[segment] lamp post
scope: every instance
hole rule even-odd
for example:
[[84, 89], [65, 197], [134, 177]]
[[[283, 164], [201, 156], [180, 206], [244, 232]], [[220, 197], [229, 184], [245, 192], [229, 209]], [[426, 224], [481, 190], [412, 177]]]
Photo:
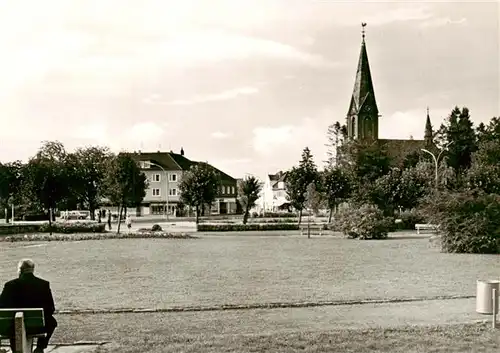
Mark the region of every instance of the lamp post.
[[436, 188], [438, 188], [438, 184], [439, 178], [438, 173], [439, 163], [438, 165], [439, 159], [444, 151], [454, 142], [452, 140], [451, 142], [444, 146], [443, 148], [437, 156], [436, 158], [435, 154], [426, 149], [421, 149], [422, 151], [427, 153], [431, 155], [434, 161], [435, 165], [435, 184]]
[[166, 190], [165, 194], [166, 200], [166, 211], [164, 208], [164, 217], [166, 217], [167, 222], [168, 220], [168, 216], [169, 198], [169, 189], [168, 174], [166, 170], [160, 165], [156, 163], [152, 162], [149, 162], [149, 164], [153, 165], [158, 167], [164, 172], [166, 181]]

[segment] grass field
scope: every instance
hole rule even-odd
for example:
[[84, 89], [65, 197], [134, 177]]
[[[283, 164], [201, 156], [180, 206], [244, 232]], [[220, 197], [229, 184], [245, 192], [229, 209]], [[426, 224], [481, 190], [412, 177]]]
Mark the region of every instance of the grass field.
[[16, 275], [16, 262], [23, 257], [31, 257], [37, 264], [37, 274], [51, 282], [58, 309], [166, 308], [174, 306], [260, 303], [418, 297], [430, 297], [444, 295], [474, 295], [477, 278], [498, 278], [498, 256], [443, 254], [431, 247], [427, 239], [396, 239], [381, 241], [359, 241], [326, 237], [311, 239], [300, 237], [247, 237], [226, 235], [221, 237], [204, 237], [193, 240], [141, 240], [143, 239], [37, 243], [2, 243], [0, 262], [0, 281], [4, 282]]
[[[168, 308], [174, 306], [186, 306], [228, 304], [379, 299], [457, 295], [469, 296], [474, 294], [477, 278], [498, 278], [498, 256], [442, 254], [425, 239], [411, 238], [390, 239], [382, 241], [360, 241], [329, 237], [307, 238], [296, 236], [244, 236], [240, 235], [208, 236], [199, 239], [189, 240], [131, 239], [48, 243], [26, 242], [1, 244], [0, 269], [0, 283], [16, 276], [16, 262], [23, 257], [33, 258], [37, 264], [36, 274], [51, 281], [57, 308], [61, 310], [83, 309]], [[367, 314], [365, 309], [347, 306], [342, 309], [333, 307], [318, 308], [171, 313], [58, 315], [59, 327], [54, 337], [55, 342], [72, 342], [80, 340], [112, 341], [100, 349], [100, 353], [135, 352], [239, 352], [306, 352], [315, 353], [338, 352], [414, 353], [427, 352], [500, 352], [500, 335], [482, 324], [439, 327], [344, 329], [341, 323], [333, 324], [328, 316], [343, 310], [346, 318], [362, 327]], [[410, 310], [417, 310], [413, 321], [426, 316], [425, 312], [441, 306], [439, 300], [430, 305], [423, 302]], [[397, 327], [397, 314], [392, 314], [382, 306], [382, 312]], [[398, 310], [408, 317], [408, 310], [401, 306]]]
[[146, 336], [142, 331], [131, 337], [122, 337], [121, 341], [101, 348], [99, 353], [132, 353], [139, 352], [164, 353], [176, 352], [193, 353], [218, 353], [222, 352], [245, 353], [255, 352], [318, 353], [329, 353], [333, 352], [346, 353], [425, 353], [429, 352], [438, 353], [491, 353], [500, 351], [500, 339], [497, 331], [493, 331], [484, 325], [456, 325], [445, 327], [423, 327], [392, 329], [349, 330], [339, 330], [324, 332], [296, 332], [262, 335], [224, 335], [218, 336], [179, 334], [174, 332], [168, 333], [163, 330], [149, 332]]

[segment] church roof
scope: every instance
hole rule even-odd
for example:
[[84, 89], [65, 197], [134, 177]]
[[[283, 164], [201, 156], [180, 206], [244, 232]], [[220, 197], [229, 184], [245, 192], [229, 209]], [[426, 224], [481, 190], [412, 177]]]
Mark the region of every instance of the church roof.
[[394, 158], [397, 161], [403, 159], [408, 155], [412, 153], [416, 152], [420, 153], [423, 148], [427, 149], [433, 152], [436, 150], [436, 146], [432, 143], [429, 145], [428, 141], [424, 140], [408, 139], [379, 139], [378, 141], [379, 145], [384, 147], [390, 157]]
[[372, 109], [376, 113], [378, 114], [378, 108], [376, 104], [375, 96], [371, 74], [368, 58], [364, 36], [364, 31], [363, 33], [363, 37], [354, 86], [353, 92], [350, 104], [348, 115], [357, 115], [365, 103], [370, 104]]

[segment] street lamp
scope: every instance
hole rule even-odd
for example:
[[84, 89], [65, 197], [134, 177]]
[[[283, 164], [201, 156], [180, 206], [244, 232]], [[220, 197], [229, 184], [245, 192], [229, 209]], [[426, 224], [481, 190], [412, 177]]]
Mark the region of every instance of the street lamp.
[[169, 188], [168, 175], [166, 170], [160, 165], [156, 163], [150, 161], [149, 164], [152, 165], [159, 167], [164, 173], [165, 174], [166, 184], [166, 190], [165, 194], [166, 200], [166, 211], [164, 208], [164, 218], [166, 214], [166, 219], [168, 222], [168, 217], [169, 199]]
[[439, 163], [438, 165], [439, 159], [442, 154], [453, 142], [453, 140], [443, 147], [443, 148], [440, 152], [436, 158], [435, 154], [426, 149], [421, 149], [422, 151], [427, 153], [431, 155], [434, 161], [435, 165], [435, 185], [437, 189], [438, 187], [438, 173]]

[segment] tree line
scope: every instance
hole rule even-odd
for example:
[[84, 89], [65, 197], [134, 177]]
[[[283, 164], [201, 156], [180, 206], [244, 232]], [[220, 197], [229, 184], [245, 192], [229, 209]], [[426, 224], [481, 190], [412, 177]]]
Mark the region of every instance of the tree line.
[[[36, 154], [25, 163], [18, 161], [0, 164], [0, 205], [2, 212], [5, 208], [10, 211], [10, 206], [15, 205], [19, 214], [54, 214], [54, 210], [73, 210], [80, 209], [89, 210], [91, 219], [94, 219], [95, 210], [99, 208], [103, 199], [108, 199], [111, 204], [119, 206], [119, 218], [124, 208], [137, 206], [143, 200], [147, 186], [146, 176], [142, 172], [132, 156], [126, 153], [112, 154], [108, 148], [91, 146], [77, 149], [73, 152], [68, 152], [62, 143], [55, 141], [44, 141]], [[52, 218], [48, 217], [50, 223]]]
[[[0, 209], [2, 213], [6, 209], [10, 212], [10, 206], [15, 205], [17, 210], [16, 215], [53, 215], [55, 210], [89, 210], [91, 219], [94, 219], [95, 210], [103, 205], [103, 200], [107, 200], [107, 204], [118, 206], [119, 224], [128, 207], [138, 207], [145, 197], [148, 186], [147, 178], [140, 168], [133, 154], [124, 152], [115, 154], [105, 147], [91, 146], [77, 149], [73, 152], [68, 152], [62, 143], [57, 141], [45, 141], [35, 155], [26, 164], [19, 161], [0, 164]], [[221, 178], [217, 170], [207, 163], [198, 162], [193, 164], [183, 175], [178, 186], [181, 194], [179, 206], [187, 205], [194, 209], [197, 224], [206, 207], [212, 206], [220, 190]], [[47, 218], [52, 222], [52, 217]]]
[[[437, 172], [434, 158], [427, 152], [419, 150], [394, 154], [387, 150], [387, 146], [376, 141], [348, 140], [346, 127], [338, 122], [329, 127], [328, 133], [329, 145], [328, 161], [324, 170], [318, 171], [309, 148], [304, 149], [299, 164], [287, 172], [286, 179], [287, 197], [291, 204], [299, 212], [299, 223], [302, 210], [307, 208], [315, 212], [320, 208], [330, 209], [330, 222], [340, 203], [345, 202], [353, 208], [359, 208], [363, 205], [371, 205], [382, 211], [385, 217], [395, 217], [403, 211], [418, 211], [421, 216], [442, 224], [446, 223], [452, 211], [447, 212], [443, 211], [452, 205], [458, 206], [452, 201], [462, 197], [473, 203], [486, 196], [489, 201], [480, 203], [490, 205], [483, 218], [498, 213], [496, 219], [500, 230], [500, 202], [493, 202], [500, 194], [500, 119], [496, 117], [475, 127], [471, 119], [469, 109], [455, 107], [434, 134], [432, 146], [428, 147], [435, 158], [439, 156]], [[500, 245], [500, 231], [496, 230], [498, 246]], [[480, 206], [469, 206], [476, 210]]]
[[[493, 117], [487, 124], [481, 123], [475, 128], [471, 120], [468, 108], [455, 107], [434, 134], [432, 152], [439, 157], [437, 174], [436, 178], [434, 161], [430, 155], [422, 150], [412, 151], [406, 154], [391, 155], [386, 146], [375, 141], [348, 140], [346, 126], [336, 122], [328, 128], [329, 150], [329, 158], [324, 170], [319, 171], [309, 147], [304, 148], [300, 162], [286, 173], [285, 179], [287, 198], [293, 208], [299, 212], [299, 223], [303, 209], [317, 210], [322, 207], [330, 210], [329, 222], [341, 203], [346, 202], [353, 204], [372, 204], [381, 209], [385, 215], [394, 215], [396, 211], [416, 209], [426, 196], [436, 189], [450, 191], [478, 190], [491, 194], [500, 194], [500, 118]], [[254, 206], [262, 186], [255, 177], [248, 177], [239, 188], [240, 201], [246, 205], [245, 210]]]

